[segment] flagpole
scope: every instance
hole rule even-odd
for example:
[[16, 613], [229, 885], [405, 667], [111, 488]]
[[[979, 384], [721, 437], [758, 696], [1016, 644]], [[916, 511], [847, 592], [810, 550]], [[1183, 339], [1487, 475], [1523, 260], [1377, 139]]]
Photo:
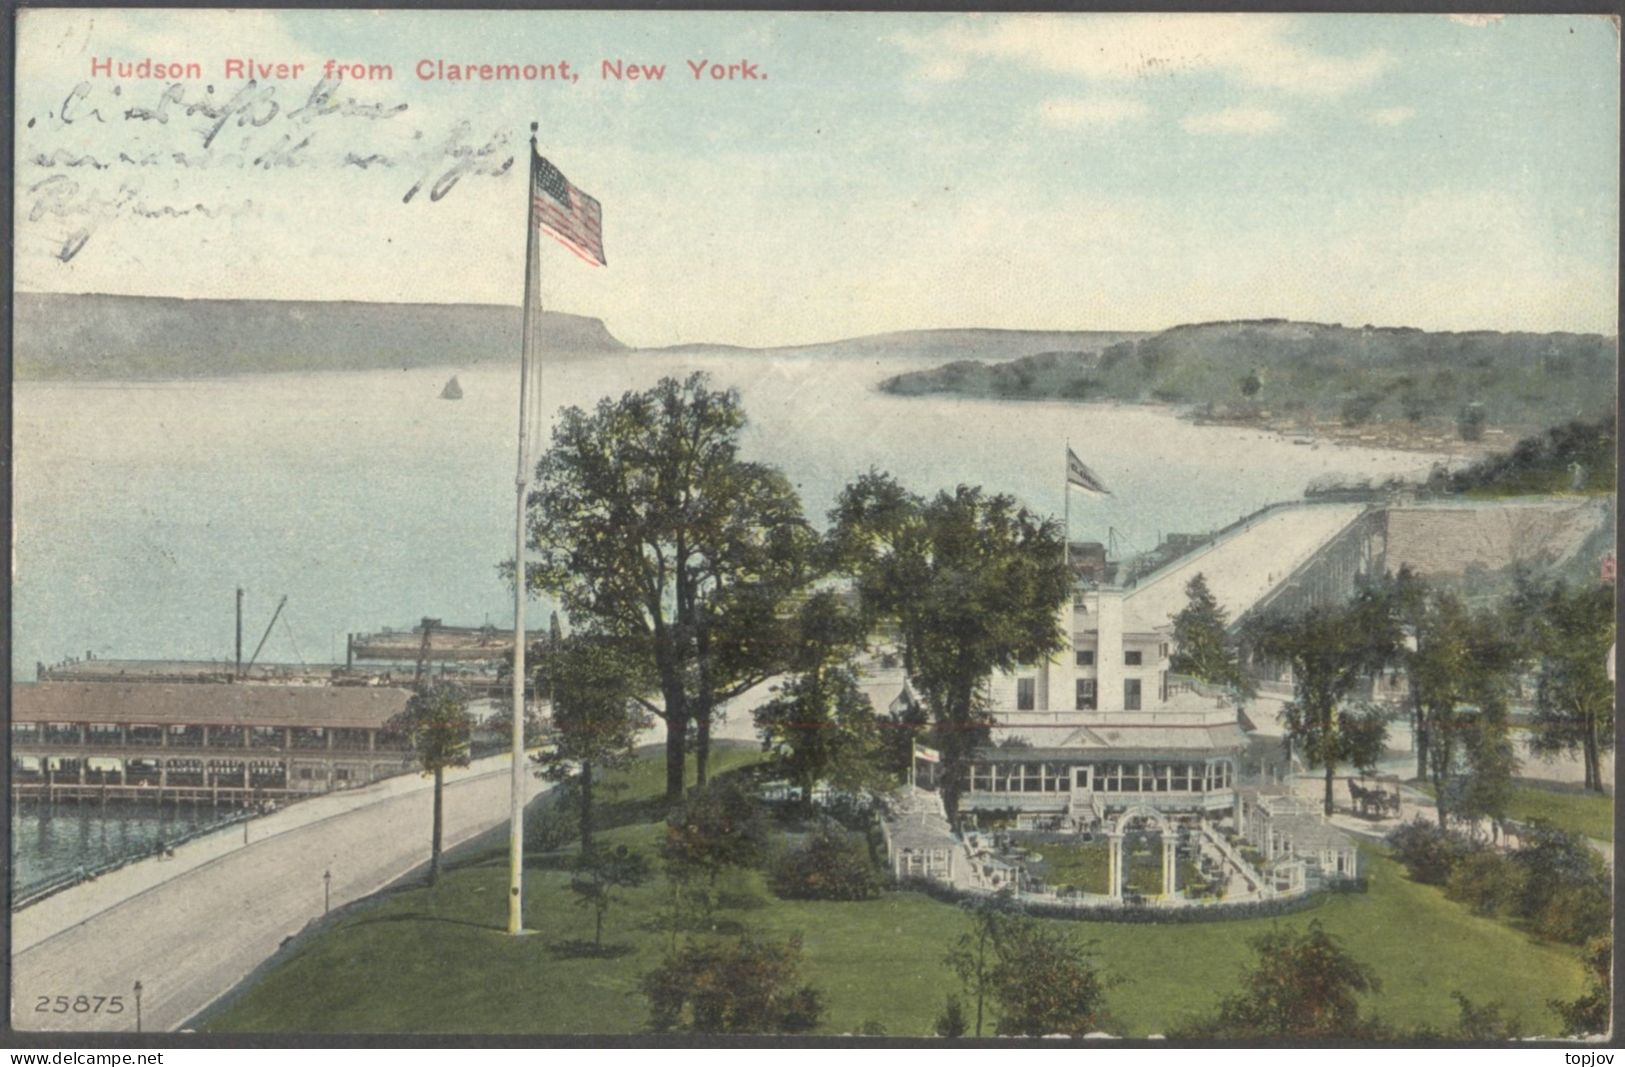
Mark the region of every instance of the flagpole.
[[529, 472], [527, 468], [527, 402], [533, 339], [533, 316], [537, 304], [535, 198], [537, 146], [537, 123], [532, 122], [526, 189], [527, 212], [524, 296], [520, 375], [516, 494], [514, 639], [512, 694], [510, 821], [510, 873], [508, 934], [523, 934], [523, 819], [526, 763], [524, 745], [525, 709], [525, 632], [524, 615], [526, 588], [525, 537], [525, 506]]
[[1067, 567], [1068, 582], [1071, 582], [1070, 561], [1070, 515], [1071, 483], [1070, 460], [1071, 453], [1069, 438], [1065, 443], [1066, 451], [1063, 458], [1064, 531], [1063, 544], [1063, 560]]

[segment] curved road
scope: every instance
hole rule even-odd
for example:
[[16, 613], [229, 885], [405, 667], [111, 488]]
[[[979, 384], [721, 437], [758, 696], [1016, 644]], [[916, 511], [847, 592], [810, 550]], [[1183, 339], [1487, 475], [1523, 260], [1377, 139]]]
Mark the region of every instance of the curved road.
[[[433, 783], [410, 775], [349, 793], [311, 799], [250, 824], [250, 844], [237, 826], [177, 849], [173, 861], [148, 860], [54, 896], [13, 916], [12, 1026], [19, 1031], [120, 1031], [136, 1029], [133, 983], [142, 983], [142, 1030], [174, 1030], [237, 984], [293, 934], [324, 912], [324, 872], [331, 871], [331, 904], [335, 908], [379, 890], [428, 860]], [[443, 830], [447, 848], [508, 821], [509, 758], [498, 756], [447, 776]], [[83, 993], [87, 998], [123, 996], [123, 1012], [73, 1011], [74, 999]], [[68, 1011], [55, 1011], [57, 996], [68, 997]], [[541, 792], [546, 784], [532, 777], [530, 795]]]

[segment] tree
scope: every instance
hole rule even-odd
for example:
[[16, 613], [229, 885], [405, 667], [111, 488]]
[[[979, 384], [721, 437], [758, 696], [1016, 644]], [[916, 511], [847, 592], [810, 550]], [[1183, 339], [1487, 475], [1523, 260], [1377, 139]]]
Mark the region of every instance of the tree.
[[1186, 584], [1187, 606], [1172, 617], [1175, 651], [1170, 664], [1172, 670], [1230, 689], [1243, 698], [1252, 696], [1255, 688], [1250, 677], [1241, 665], [1238, 650], [1229, 636], [1227, 615], [1210, 592], [1204, 574], [1198, 573]]
[[544, 777], [554, 781], [574, 781], [573, 798], [578, 805], [582, 856], [593, 852], [592, 827], [593, 773], [630, 764], [638, 735], [651, 721], [636, 702], [637, 693], [645, 691], [639, 676], [647, 663], [615, 641], [598, 635], [572, 635], [549, 647], [538, 668], [552, 694], [551, 718], [545, 736], [548, 743], [536, 757]]
[[851, 792], [878, 783], [881, 776], [878, 764], [879, 728], [870, 701], [859, 685], [850, 655], [863, 642], [864, 628], [860, 617], [843, 609], [837, 597], [826, 591], [812, 596], [800, 610], [788, 664], [793, 676], [776, 688], [774, 697], [755, 710], [755, 720], [765, 746], [789, 780], [799, 787], [803, 808], [810, 811], [814, 789], [821, 780]]
[[1606, 936], [1597, 938], [1588, 944], [1581, 958], [1586, 970], [1588, 982], [1586, 991], [1573, 1001], [1549, 1000], [1550, 1007], [1563, 1019], [1565, 1036], [1585, 1036], [1608, 1033], [1610, 1028], [1612, 940]]
[[1571, 588], [1560, 582], [1544, 585], [1523, 579], [1513, 594], [1510, 610], [1520, 619], [1528, 649], [1538, 666], [1531, 749], [1539, 754], [1578, 753], [1583, 763], [1586, 788], [1601, 793], [1605, 785], [1600, 766], [1601, 753], [1612, 750], [1614, 742], [1614, 688], [1606, 673], [1606, 658], [1615, 638], [1613, 587], [1606, 585]]
[[444, 681], [423, 683], [409, 700], [405, 708], [386, 723], [385, 730], [404, 737], [423, 773], [432, 775], [434, 780], [431, 848], [430, 885], [437, 883], [441, 870], [443, 827], [443, 789], [445, 768], [466, 766], [470, 763], [469, 746], [474, 719], [467, 711], [467, 698], [460, 686]]
[[1520, 654], [1516, 643], [1505, 633], [1497, 613], [1472, 613], [1450, 592], [1428, 587], [1406, 568], [1382, 590], [1398, 623], [1410, 634], [1395, 652], [1408, 677], [1418, 735], [1419, 770], [1433, 785], [1437, 818], [1443, 827], [1452, 814], [1472, 823], [1483, 817], [1504, 818], [1517, 762], [1509, 734], [1507, 691]]
[[557, 593], [570, 617], [596, 632], [627, 642], [648, 665], [659, 697], [639, 694], [639, 702], [666, 723], [667, 799], [682, 796], [687, 729], [694, 725], [698, 783], [708, 780], [709, 727], [717, 706], [778, 672], [783, 603], [810, 580], [816, 536], [805, 521], [797, 495], [779, 470], [739, 457], [739, 436], [746, 419], [736, 391], [711, 391], [704, 373], [681, 381], [668, 377], [649, 390], [602, 400], [592, 414], [574, 407], [563, 410], [529, 498], [529, 538], [538, 555], [526, 584]]
[[992, 971], [996, 961], [996, 943], [1002, 921], [1011, 909], [1011, 901], [1003, 895], [993, 898], [973, 901], [965, 905], [971, 919], [972, 928], [955, 939], [943, 960], [957, 977], [967, 995], [975, 1004], [974, 1037], [982, 1037], [986, 1003], [992, 993]]
[[1267, 661], [1288, 663], [1293, 671], [1294, 699], [1285, 706], [1287, 733], [1303, 752], [1310, 766], [1324, 768], [1324, 812], [1332, 815], [1335, 771], [1341, 762], [1369, 768], [1381, 756], [1387, 725], [1378, 709], [1344, 707], [1358, 684], [1393, 658], [1401, 635], [1382, 598], [1364, 589], [1348, 604], [1330, 607], [1313, 607], [1299, 614], [1278, 613], [1254, 617], [1244, 627], [1244, 640], [1252, 654]]
[[732, 942], [715, 943], [691, 942], [667, 957], [660, 967], [643, 975], [639, 987], [650, 1003], [650, 1028], [657, 1032], [679, 1031], [704, 1034], [783, 1034], [807, 1032], [816, 1026], [823, 1012], [823, 994], [809, 985], [798, 985], [802, 942], [795, 936], [784, 942], [768, 941], [747, 934]]
[[863, 841], [848, 834], [831, 820], [823, 823], [810, 835], [802, 846], [788, 850], [776, 858], [769, 873], [768, 884], [776, 895], [790, 899], [859, 900], [878, 896], [884, 883], [873, 863], [869, 850]]
[[585, 848], [575, 861], [570, 887], [577, 897], [577, 905], [593, 909], [595, 921], [594, 945], [601, 948], [603, 921], [610, 907], [616, 899], [615, 889], [637, 887], [648, 881], [651, 872], [646, 857], [622, 844], [613, 848]]
[[924, 501], [881, 472], [872, 472], [845, 488], [830, 516], [838, 559], [855, 575], [868, 620], [894, 619], [900, 633], [905, 671], [913, 689], [933, 718], [934, 744], [943, 753], [943, 800], [950, 814], [955, 812], [970, 755], [990, 737], [986, 684], [991, 673], [1041, 659], [1066, 647], [1056, 614], [1071, 595], [1060, 526], [1019, 506], [1013, 498], [965, 486]]
[[990, 974], [993, 996], [998, 1008], [997, 1033], [1006, 1036], [1044, 1036], [1054, 1034], [1081, 1036], [1101, 1027], [1106, 984], [1089, 960], [1087, 951], [1067, 928], [1022, 915], [1010, 915], [1000, 922], [995, 943], [996, 962]]
[[725, 777], [694, 791], [668, 815], [666, 837], [661, 846], [661, 855], [669, 870], [679, 878], [701, 874], [712, 887], [724, 868], [756, 866], [766, 855], [768, 824], [760, 804], [734, 777]]
[[1249, 940], [1258, 960], [1241, 975], [1239, 991], [1222, 998], [1214, 1015], [1183, 1027], [1175, 1035], [1181, 1039], [1217, 1039], [1276, 1042], [1380, 1037], [1381, 1029], [1374, 1019], [1360, 1016], [1358, 997], [1381, 990], [1376, 972], [1347, 953], [1338, 939], [1326, 932], [1317, 918], [1303, 930], [1280, 926]]

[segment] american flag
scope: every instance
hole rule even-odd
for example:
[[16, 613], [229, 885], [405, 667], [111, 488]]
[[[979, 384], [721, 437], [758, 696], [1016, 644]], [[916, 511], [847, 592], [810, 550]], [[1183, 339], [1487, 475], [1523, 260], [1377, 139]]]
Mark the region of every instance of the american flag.
[[601, 227], [601, 207], [596, 199], [573, 186], [553, 164], [538, 155], [533, 164], [533, 218], [537, 226], [589, 263], [600, 266], [607, 265], [603, 249]]

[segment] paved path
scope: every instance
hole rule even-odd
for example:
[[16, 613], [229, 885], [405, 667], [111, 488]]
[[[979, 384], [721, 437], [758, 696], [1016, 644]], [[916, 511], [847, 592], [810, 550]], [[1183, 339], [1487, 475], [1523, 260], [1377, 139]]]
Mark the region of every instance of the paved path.
[[[357, 789], [308, 799], [246, 824], [236, 824], [176, 847], [173, 859], [145, 859], [42, 900], [12, 916], [12, 1026], [19, 1031], [134, 1031], [133, 982], [143, 983], [142, 1028], [146, 1031], [174, 1031], [240, 982], [324, 909], [323, 872], [331, 871], [331, 906], [335, 908], [377, 892], [428, 860], [433, 781], [411, 773]], [[510, 757], [501, 754], [446, 774], [444, 841], [447, 849], [508, 822]], [[768, 691], [765, 685], [732, 703], [712, 735], [717, 739], [755, 739], [749, 709]], [[73, 1012], [70, 1005], [81, 993], [91, 998], [123, 996], [123, 1012]], [[69, 1012], [36, 1011], [41, 998], [69, 997]], [[659, 723], [638, 739], [642, 745], [664, 741]], [[528, 775], [528, 798], [544, 791], [546, 782]], [[505, 906], [491, 921], [506, 923]]]
[[1313, 504], [1280, 509], [1257, 519], [1213, 544], [1184, 558], [1126, 593], [1125, 614], [1133, 627], [1148, 628], [1164, 624], [1187, 605], [1185, 586], [1196, 573], [1203, 573], [1212, 594], [1231, 620], [1237, 619], [1363, 513], [1364, 504]]
[[[240, 826], [178, 847], [174, 861], [147, 860], [61, 893], [14, 916], [12, 1025], [19, 1030], [134, 1030], [133, 982], [143, 984], [142, 1025], [148, 1031], [174, 1030], [230, 989], [324, 909], [323, 872], [332, 871], [331, 901], [334, 908], [377, 891], [428, 860], [432, 782], [413, 774], [350, 792], [309, 800], [251, 824], [250, 843], [244, 846]], [[508, 821], [509, 757], [499, 755], [447, 776], [444, 819], [447, 848]], [[123, 1013], [37, 1012], [41, 997], [124, 996]], [[529, 777], [531, 796], [547, 784]]]

